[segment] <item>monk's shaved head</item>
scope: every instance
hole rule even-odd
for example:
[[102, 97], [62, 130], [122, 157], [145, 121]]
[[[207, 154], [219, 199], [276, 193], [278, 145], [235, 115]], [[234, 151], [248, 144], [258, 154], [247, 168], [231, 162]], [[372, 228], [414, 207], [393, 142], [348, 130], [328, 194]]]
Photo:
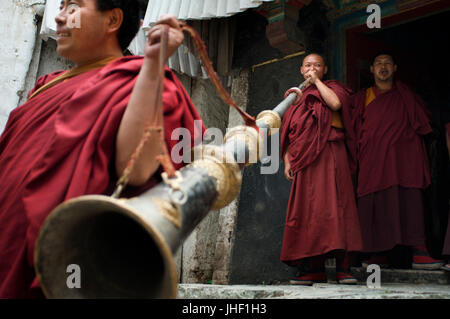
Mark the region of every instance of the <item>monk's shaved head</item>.
[[323, 66], [325, 66], [327, 65], [326, 60], [321, 54], [315, 53], [310, 53], [303, 59], [303, 63], [304, 65], [306, 60], [307, 61], [311, 60], [311, 58], [317, 58], [321, 60]]

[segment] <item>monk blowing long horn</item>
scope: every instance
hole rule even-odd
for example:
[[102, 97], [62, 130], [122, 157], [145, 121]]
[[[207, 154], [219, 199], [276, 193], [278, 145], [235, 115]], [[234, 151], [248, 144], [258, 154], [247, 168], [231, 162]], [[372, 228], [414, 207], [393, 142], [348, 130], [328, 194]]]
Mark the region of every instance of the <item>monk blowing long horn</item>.
[[[252, 162], [252, 157], [259, 157], [259, 146], [263, 144], [261, 135], [254, 128], [246, 126], [237, 126], [228, 131], [222, 146], [201, 145], [193, 149], [194, 161], [179, 171], [174, 179], [164, 176], [164, 181], [140, 196], [126, 200], [100, 195], [89, 195], [73, 199], [63, 203], [53, 210], [42, 227], [37, 242], [35, 254], [35, 266], [44, 294], [49, 298], [175, 298], [177, 291], [177, 275], [173, 256], [184, 240], [210, 211], [226, 207], [237, 195], [241, 185], [241, 166], [237, 159], [244, 159], [246, 165]], [[281, 125], [281, 117], [297, 97], [295, 93], [292, 93], [272, 111], [263, 111], [257, 119], [258, 128], [279, 129]], [[78, 286], [73, 281], [71, 268], [79, 270]], [[299, 88], [305, 85], [306, 80]]]

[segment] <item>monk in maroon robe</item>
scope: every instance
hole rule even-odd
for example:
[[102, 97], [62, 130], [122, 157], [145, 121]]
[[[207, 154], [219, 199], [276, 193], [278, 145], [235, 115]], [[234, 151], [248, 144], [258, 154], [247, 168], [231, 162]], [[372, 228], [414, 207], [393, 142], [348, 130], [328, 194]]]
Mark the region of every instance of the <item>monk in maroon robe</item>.
[[365, 252], [375, 253], [367, 260], [363, 261], [363, 268], [372, 263], [383, 265], [388, 265], [386, 252], [398, 245], [414, 247], [413, 268], [420, 269], [439, 269], [443, 263], [430, 257], [425, 246], [423, 191], [430, 183], [430, 176], [428, 160], [423, 136], [432, 131], [426, 109], [422, 100], [400, 81], [394, 81], [394, 75], [397, 67], [391, 54], [381, 52], [375, 56], [371, 69], [376, 84], [371, 88], [362, 90], [355, 95], [353, 104], [355, 133], [354, 135], [353, 154], [357, 160], [359, 169], [357, 190], [358, 208]]
[[[344, 126], [340, 114], [340, 109], [347, 106], [351, 91], [338, 81], [321, 81], [327, 70], [323, 57], [316, 54], [310, 54], [303, 61], [301, 72], [306, 79], [310, 79], [310, 84], [303, 92], [295, 91], [301, 98], [298, 102], [290, 107], [283, 118], [281, 132], [281, 144], [282, 156], [285, 162], [285, 175], [292, 183], [286, 218], [286, 222], [281, 254], [281, 260], [289, 265], [298, 267], [299, 271], [290, 284], [310, 285], [316, 282], [327, 281], [324, 265], [327, 254], [336, 257], [337, 282], [342, 283], [353, 284], [357, 282], [350, 272], [350, 264], [347, 251], [359, 251], [362, 247], [360, 231], [351, 175], [344, 138]], [[286, 94], [296, 90], [290, 89]]]
[[[182, 42], [183, 34], [177, 21], [171, 17], [165, 17], [150, 31], [144, 57], [123, 57], [122, 53], [139, 29], [138, 1], [85, 0], [81, 1], [62, 1], [60, 13], [56, 19], [58, 30], [57, 50], [59, 54], [75, 62], [75, 68], [67, 72], [55, 72], [39, 78], [26, 103], [12, 112], [0, 140], [0, 185], [3, 190], [0, 195], [0, 298], [30, 298], [43, 297], [34, 269], [33, 256], [35, 243], [41, 226], [48, 214], [58, 205], [68, 199], [87, 194], [111, 194], [117, 181], [141, 137], [147, 121], [151, 119], [157, 94], [155, 81], [158, 77], [159, 68]], [[166, 68], [162, 98], [165, 138], [169, 151], [177, 143], [170, 138], [172, 130], [179, 127], [186, 127], [194, 133], [194, 119], [201, 119], [183, 87], [172, 72]], [[155, 157], [161, 150], [158, 136], [150, 138], [129, 179], [130, 193], [137, 194], [155, 185], [159, 180], [161, 170]], [[163, 25], [169, 28], [167, 51], [164, 62], [159, 60], [159, 44]], [[74, 5], [81, 16], [81, 29], [71, 29], [66, 26], [74, 11]]]

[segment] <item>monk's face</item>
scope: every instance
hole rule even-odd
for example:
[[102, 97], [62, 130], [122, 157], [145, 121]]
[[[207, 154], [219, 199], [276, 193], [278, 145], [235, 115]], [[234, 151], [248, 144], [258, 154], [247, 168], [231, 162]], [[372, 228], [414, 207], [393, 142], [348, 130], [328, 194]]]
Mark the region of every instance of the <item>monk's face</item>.
[[377, 57], [376, 58], [373, 64], [370, 69], [372, 74], [373, 74], [376, 81], [387, 82], [391, 82], [397, 69], [397, 67], [394, 63], [393, 58], [389, 55], [381, 55]]
[[103, 44], [108, 33], [107, 24], [108, 14], [97, 10], [96, 0], [63, 0], [61, 3], [60, 12], [56, 18], [57, 28], [57, 53], [61, 56], [66, 58], [76, 63], [91, 61], [97, 58], [101, 52]]
[[303, 61], [303, 63], [300, 70], [301, 74], [306, 78], [308, 78], [310, 74], [315, 73], [317, 77], [321, 80], [322, 80], [324, 76], [327, 72], [328, 70], [323, 59], [320, 55], [315, 54], [311, 54], [311, 55], [306, 56]]

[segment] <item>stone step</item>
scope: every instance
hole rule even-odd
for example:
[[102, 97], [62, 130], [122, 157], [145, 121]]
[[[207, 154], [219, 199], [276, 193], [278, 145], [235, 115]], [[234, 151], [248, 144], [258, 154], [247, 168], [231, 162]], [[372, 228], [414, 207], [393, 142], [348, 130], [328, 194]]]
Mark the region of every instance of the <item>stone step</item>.
[[[450, 273], [443, 270], [432, 270], [434, 271], [426, 270], [402, 269], [381, 269], [381, 283], [395, 283], [418, 284], [450, 285]], [[351, 267], [352, 271], [354, 275], [360, 283], [366, 283], [367, 279], [373, 272], [368, 273], [363, 267]], [[335, 277], [335, 268], [330, 266], [326, 266], [328, 282], [336, 282]]]
[[223, 285], [201, 284], [179, 284], [177, 299], [268, 299], [450, 299], [450, 285], [434, 285], [400, 284], [390, 283], [382, 284], [380, 288], [369, 288], [363, 284], [355, 285], [339, 285], [328, 282], [308, 286], [276, 285]]

